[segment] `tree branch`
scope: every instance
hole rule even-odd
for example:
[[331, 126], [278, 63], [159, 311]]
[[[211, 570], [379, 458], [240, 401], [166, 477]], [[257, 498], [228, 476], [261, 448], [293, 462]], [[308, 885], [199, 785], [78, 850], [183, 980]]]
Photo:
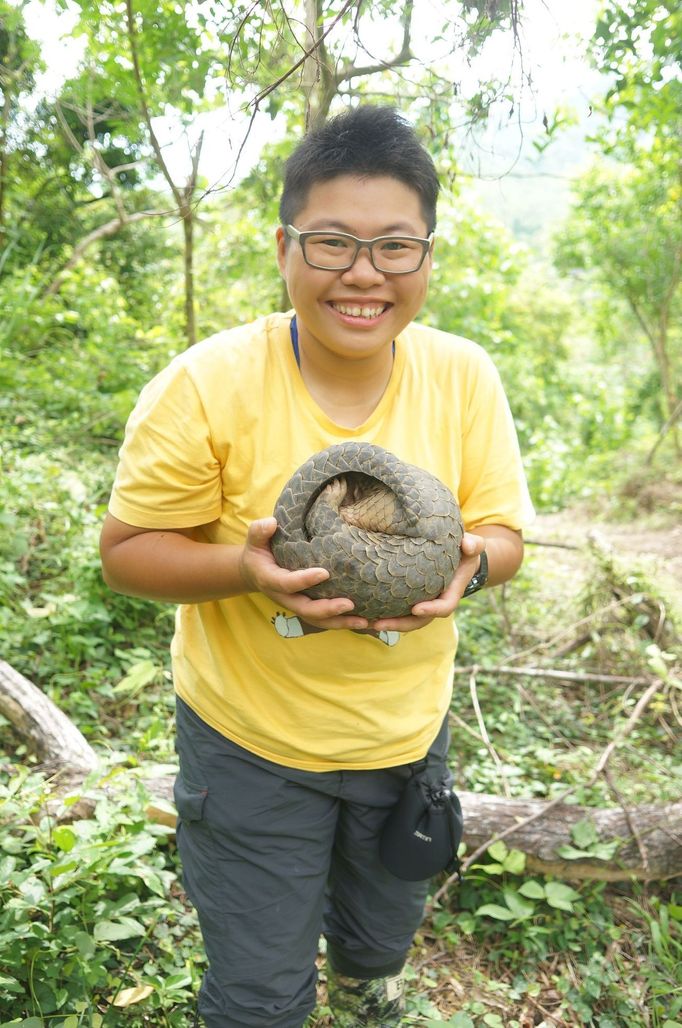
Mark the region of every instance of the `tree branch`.
[[682, 397], [678, 402], [670, 415], [660, 430], [654, 445], [650, 450], [645, 459], [645, 464], [650, 465], [658, 449], [666, 435], [676, 424], [682, 414]]
[[[541, 807], [522, 820], [512, 824], [502, 831], [496, 833], [479, 846], [462, 864], [462, 873], [466, 870], [487, 851], [492, 844], [515, 834], [546, 815], [552, 810], [564, 802], [580, 788], [590, 788], [604, 771], [614, 751], [627, 737], [640, 719], [647, 706], [661, 686], [661, 680], [654, 680], [641, 696], [631, 714], [623, 726], [616, 730], [611, 740], [603, 750], [588, 781], [584, 783], [577, 783], [547, 803], [543, 803]], [[449, 876], [433, 897], [432, 904], [438, 903], [459, 875], [456, 873]], [[639, 848], [641, 840], [636, 840]], [[682, 869], [678, 868], [677, 873], [681, 873]]]
[[[676, 827], [682, 823], [682, 803], [640, 806], [628, 813], [636, 818], [638, 839], [634, 837], [620, 808], [595, 809], [569, 804], [560, 806], [573, 789], [548, 802], [542, 800], [517, 798], [505, 799], [486, 794], [460, 791], [459, 795], [465, 815], [465, 841], [474, 852], [469, 862], [490, 845], [493, 838], [513, 837], [513, 842], [526, 854], [529, 869], [578, 879], [627, 880], [636, 877], [647, 879], [666, 878], [680, 873], [682, 862], [682, 832]], [[0, 710], [45, 762], [41, 770], [55, 776], [55, 789], [47, 805], [59, 822], [91, 816], [102, 788], [115, 800], [117, 789], [125, 788], [132, 778], [142, 779], [150, 795], [147, 816], [174, 828], [176, 819], [172, 803], [173, 776], [147, 778], [143, 767], [136, 772], [129, 771], [112, 781], [110, 775], [83, 788], [82, 783], [97, 762], [97, 756], [77, 729], [36, 686], [0, 660]], [[571, 862], [556, 856], [561, 847], [569, 843], [573, 826], [587, 817], [593, 821], [600, 840], [621, 840], [617, 860], [605, 861], [593, 857]], [[638, 719], [652, 694], [661, 683], [655, 682], [640, 699], [628, 721], [616, 733], [595, 767], [595, 776], [604, 771], [613, 747], [621, 743]], [[642, 848], [646, 837], [647, 867], [642, 864]], [[68, 805], [60, 798], [68, 793]]]
[[346, 0], [342, 8], [326, 29], [320, 35], [312, 47], [304, 51], [303, 56], [276, 80], [256, 95], [248, 104], [257, 110], [264, 99], [299, 69], [310, 56], [314, 54], [324, 40], [344, 15], [359, 0]]
[[131, 54], [134, 75], [142, 112], [149, 136], [150, 141], [160, 169], [168, 184], [180, 212], [184, 210], [183, 196], [174, 181], [166, 163], [159, 143], [153, 128], [139, 62], [132, 0], [126, 0], [126, 14], [127, 32]]
[[548, 669], [529, 667], [514, 667], [506, 665], [487, 667], [475, 665], [469, 667], [455, 668], [454, 675], [470, 674], [477, 672], [484, 672], [488, 674], [510, 675], [578, 682], [595, 682], [609, 684], [625, 684], [630, 685], [645, 684], [651, 681], [651, 677], [635, 676], [624, 676], [586, 672], [576, 672], [558, 669]]
[[80, 260], [86, 251], [99, 240], [112, 237], [128, 225], [141, 220], [156, 217], [166, 217], [175, 212], [165, 211], [143, 211], [129, 214], [115, 218], [99, 226], [88, 234], [75, 246], [71, 256], [44, 291], [43, 296], [53, 295], [59, 292], [66, 275]]
[[374, 63], [366, 65], [346, 65], [333, 76], [336, 88], [343, 82], [356, 77], [364, 77], [387, 70], [387, 69], [408, 64], [414, 57], [411, 50], [411, 28], [414, 5], [414, 0], [406, 0], [401, 20], [403, 28], [403, 37], [400, 52], [392, 58], [385, 60], [377, 59]]

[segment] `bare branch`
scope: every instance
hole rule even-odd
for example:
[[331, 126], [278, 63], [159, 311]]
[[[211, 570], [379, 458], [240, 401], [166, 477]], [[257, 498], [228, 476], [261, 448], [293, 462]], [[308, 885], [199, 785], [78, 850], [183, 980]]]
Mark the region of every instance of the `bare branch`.
[[[651, 683], [639, 699], [627, 721], [615, 731], [613, 737], [601, 754], [588, 781], [584, 783], [577, 783], [548, 802], [543, 804], [526, 818], [510, 825], [481, 844], [463, 863], [461, 870], [465, 871], [488, 850], [493, 843], [504, 839], [518, 832], [532, 823], [546, 816], [549, 811], [563, 803], [580, 788], [590, 788], [604, 771], [615, 749], [622, 744], [640, 719], [644, 711], [662, 685], [661, 681], [657, 679]], [[448, 877], [431, 900], [434, 905], [444, 896], [448, 889], [458, 877], [457, 873]]]
[[377, 60], [370, 64], [357, 66], [352, 64], [346, 65], [335, 74], [334, 80], [337, 87], [343, 82], [356, 77], [365, 77], [396, 67], [408, 64], [414, 57], [411, 50], [411, 30], [414, 4], [414, 0], [406, 0], [401, 20], [403, 27], [403, 37], [400, 52], [392, 58], [385, 60]]
[[299, 69], [309, 57], [311, 57], [345, 14], [359, 0], [346, 0], [341, 10], [320, 35], [312, 47], [304, 51], [303, 56], [276, 80], [256, 95], [247, 106], [253, 107], [257, 110], [264, 99]]
[[511, 790], [501, 762], [498, 755], [489, 738], [478, 699], [476, 684], [476, 674], [477, 668], [475, 665], [471, 670], [469, 679], [470, 693], [473, 705], [482, 739], [497, 768], [503, 787], [505, 795], [508, 799], [511, 798]]
[[169, 186], [180, 211], [184, 209], [184, 199], [173, 179], [163, 156], [162, 150], [154, 131], [141, 72], [138, 53], [136, 33], [132, 0], [126, 0], [126, 10], [127, 32], [131, 54], [134, 75], [143, 116], [149, 136], [150, 141], [160, 169]]
[[166, 211], [142, 211], [126, 214], [123, 218], [119, 216], [99, 226], [88, 234], [76, 245], [70, 258], [45, 290], [43, 295], [53, 295], [59, 292], [66, 275], [80, 260], [88, 249], [101, 239], [109, 238], [115, 235], [130, 224], [141, 220], [156, 217], [166, 217], [176, 212]]
[[548, 669], [528, 667], [513, 667], [504, 665], [489, 667], [473, 666], [454, 669], [454, 675], [471, 674], [475, 672], [484, 672], [488, 674], [515, 675], [536, 678], [542, 678], [578, 682], [596, 682], [608, 684], [645, 684], [651, 681], [651, 677], [636, 676], [636, 677], [594, 673], [588, 672], [576, 672], [558, 669]]
[[650, 465], [659, 447], [668, 433], [676, 424], [682, 415], [682, 398], [681, 398], [660, 430], [654, 445], [650, 450], [645, 459], [645, 464]]

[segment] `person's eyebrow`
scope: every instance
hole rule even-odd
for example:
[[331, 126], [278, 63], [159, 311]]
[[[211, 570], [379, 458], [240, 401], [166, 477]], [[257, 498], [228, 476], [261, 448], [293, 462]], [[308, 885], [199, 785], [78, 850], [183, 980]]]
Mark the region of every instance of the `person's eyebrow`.
[[[317, 219], [305, 230], [314, 231], [332, 229], [346, 233], [346, 234], [355, 235], [348, 224], [341, 221], [322, 219]], [[385, 235], [397, 234], [408, 235], [418, 235], [415, 231], [414, 226], [404, 222], [400, 222], [387, 226], [378, 235], [370, 238], [380, 238]]]

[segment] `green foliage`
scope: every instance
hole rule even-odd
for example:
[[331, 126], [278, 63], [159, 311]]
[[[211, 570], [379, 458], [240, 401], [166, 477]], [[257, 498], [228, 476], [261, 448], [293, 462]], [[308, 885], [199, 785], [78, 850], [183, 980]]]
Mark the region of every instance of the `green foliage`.
[[[617, 795], [627, 796], [630, 804], [675, 801], [682, 787], [682, 771], [675, 733], [682, 619], [674, 598], [650, 571], [650, 564], [617, 560], [607, 549], [592, 548], [581, 559], [574, 555], [569, 566], [558, 565], [551, 549], [529, 547], [522, 570], [504, 590], [485, 591], [460, 606], [457, 616], [460, 639], [457, 663], [461, 669], [478, 665], [474, 672], [455, 673], [452, 756], [460, 788], [497, 794], [504, 783], [509, 795], [552, 798], [572, 788], [571, 802], [598, 807], [615, 804]], [[638, 693], [589, 681], [589, 671], [644, 679], [656, 675], [662, 685], [627, 743], [611, 757], [609, 783], [603, 777], [587, 787], [601, 753], [631, 713]], [[528, 664], [541, 663], [537, 676], [501, 675], [493, 669], [509, 663], [509, 655], [529, 650]], [[572, 841], [570, 857], [578, 850], [591, 850], [598, 859], [606, 858], [589, 825], [581, 825]], [[556, 670], [584, 673], [584, 681], [543, 680], [540, 672], [546, 661]], [[497, 763], [483, 741], [471, 694], [474, 688]], [[567, 653], [552, 658], [551, 641]]]
[[[528, 877], [524, 874], [525, 856], [498, 841], [489, 848], [486, 860], [472, 866], [457, 891], [452, 893], [453, 906], [434, 910], [432, 928], [442, 944], [456, 952], [464, 939], [485, 947], [489, 959], [508, 970], [506, 981], [477, 982], [476, 993], [502, 994], [508, 1010], [523, 1005], [524, 996], [535, 997], [541, 992], [536, 977], [537, 962], [553, 954], [551, 978], [559, 1004], [552, 1012], [569, 1023], [591, 1024], [615, 1028], [621, 1025], [635, 1026], [663, 1025], [665, 1018], [677, 1017], [682, 1007], [677, 963], [682, 942], [681, 909], [673, 891], [669, 899], [608, 903], [604, 883], [584, 883], [575, 888], [550, 877]], [[465, 997], [454, 1020], [426, 1022], [435, 1024], [520, 1025], [509, 1013], [498, 1021], [484, 1002]], [[634, 959], [637, 967], [637, 981], [624, 972]]]
[[592, 57], [597, 66], [608, 78], [609, 86], [604, 99], [604, 110], [610, 115], [612, 126], [612, 139], [627, 152], [630, 146], [637, 145], [637, 137], [641, 132], [672, 140], [677, 135], [677, 146], [679, 150], [679, 127], [682, 109], [682, 83], [678, 75], [681, 57], [682, 15], [676, 0], [640, 0], [636, 3], [624, 4], [609, 0], [603, 6], [596, 24], [591, 47]]
[[[184, 1026], [189, 1018], [198, 976], [195, 947], [196, 919], [178, 898], [176, 857], [167, 840], [168, 830], [150, 824], [145, 814], [146, 796], [142, 787], [132, 782], [110, 799], [91, 781], [87, 793], [98, 797], [94, 818], [59, 824], [45, 809], [50, 793], [42, 776], [20, 772], [0, 780], [0, 1017], [3, 1023], [69, 1028], [86, 1023], [93, 1026], [142, 1025]], [[67, 808], [79, 799], [74, 794], [66, 800]]]
[[[81, 455], [54, 448], [49, 454], [20, 452], [6, 445], [2, 458], [6, 482], [0, 514], [0, 626], [4, 643], [3, 658], [32, 679], [43, 683], [53, 700], [72, 716], [95, 742], [118, 737], [121, 717], [135, 698], [115, 684], [142, 660], [152, 660], [157, 669], [166, 666], [168, 645], [172, 631], [171, 609], [113, 594], [103, 585], [96, 546], [110, 480], [110, 467], [98, 467], [95, 453], [87, 464]], [[155, 739], [167, 732], [167, 704], [172, 701], [169, 683], [156, 671], [162, 699], [156, 709], [134, 703], [138, 715], [130, 742], [144, 749], [156, 749]], [[132, 742], [149, 736], [146, 744]]]
[[[680, 259], [682, 254], [682, 198], [677, 170], [655, 145], [648, 149], [639, 148], [627, 168], [598, 164], [577, 183], [575, 206], [558, 240], [557, 253], [558, 266], [566, 272], [578, 270], [602, 290], [598, 322], [604, 351], [611, 359], [618, 352], [633, 417], [645, 411], [661, 425], [673, 412], [677, 399], [676, 385], [682, 372], [682, 335], [677, 327], [682, 307]], [[655, 388], [640, 381], [642, 363], [655, 379]]]
[[[172, 762], [172, 697], [167, 652], [173, 618], [170, 608], [114, 595], [102, 585], [96, 544], [126, 417], [142, 385], [183, 345], [180, 231], [159, 218], [141, 220], [90, 248], [54, 295], [45, 289], [79, 240], [115, 217], [121, 199], [129, 212], [170, 209], [159, 185], [134, 78], [123, 2], [78, 3], [85, 58], [54, 103], [20, 108], [39, 66], [37, 49], [23, 34], [19, 7], [0, 8], [18, 43], [9, 61], [9, 35], [0, 35], [0, 62], [24, 76], [13, 84], [4, 248], [0, 254], [0, 462], [0, 626], [4, 658], [42, 687], [110, 759], [112, 777], [129, 785], [111, 797], [93, 784], [99, 802], [93, 819], [60, 825], [46, 813], [44, 781], [15, 769], [36, 760], [0, 718], [0, 748], [12, 767], [0, 787], [0, 1028], [11, 1019], [27, 1028], [185, 1026], [196, 990], [201, 943], [194, 915], [183, 905], [173, 844], [144, 817], [145, 798], [135, 776], [158, 762]], [[669, 3], [605, 6], [602, 67], [619, 70], [606, 106], [625, 114], [632, 131], [603, 137], [604, 152], [632, 162], [626, 170], [603, 166], [587, 175], [560, 244], [562, 280], [533, 259], [464, 193], [443, 194], [431, 295], [423, 320], [484, 344], [500, 369], [518, 425], [534, 499], [545, 510], [594, 499], [624, 476], [631, 451], [648, 445], [661, 422], [659, 370], [647, 350], [633, 303], [651, 327], [671, 292], [667, 336], [672, 378], [679, 378], [678, 299], [670, 289], [678, 247], [674, 91], [667, 51], [679, 13]], [[499, 841], [473, 868], [448, 908], [437, 909], [424, 929], [436, 938], [439, 960], [415, 961], [406, 1024], [518, 1028], [521, 1008], [550, 986], [565, 1023], [661, 1028], [680, 1024], [680, 901], [674, 894], [622, 896], [598, 884], [576, 886], [524, 872], [525, 857]], [[679, 796], [679, 757], [663, 725], [676, 723], [676, 641], [655, 619], [661, 595], [640, 575], [604, 566], [581, 593], [581, 580], [552, 578], [532, 554], [512, 586], [473, 598], [459, 611], [460, 663], [494, 665], [585, 618], [589, 636], [561, 666], [659, 676], [663, 685], [631, 739], [610, 761], [611, 782], [633, 803]], [[632, 694], [591, 684], [513, 679], [476, 671], [478, 695], [499, 765], [483, 742], [461, 677], [456, 679], [453, 759], [460, 783], [473, 790], [498, 792], [501, 767], [511, 794], [551, 797], [573, 786], [575, 801], [594, 806], [615, 802], [606, 780], [584, 785], [611, 732], [632, 711]], [[187, 127], [230, 86], [233, 107], [285, 73], [299, 53], [285, 9], [248, 4], [186, 6], [142, 0], [134, 5], [141, 71], [152, 115], [170, 111]], [[288, 121], [288, 142], [269, 147], [241, 184], [201, 199], [196, 248], [198, 322], [203, 336], [278, 308], [283, 298], [273, 252], [282, 161], [303, 128], [303, 93], [296, 75], [262, 101], [262, 110]], [[434, 27], [425, 69], [400, 67], [401, 101], [450, 178], [463, 139], [453, 127], [453, 49], [462, 46], [471, 58], [509, 19], [514, 6], [480, 2]], [[348, 71], [352, 60], [363, 62], [362, 39], [380, 28], [388, 50], [401, 41], [400, 11], [385, 0], [350, 10], [326, 45], [331, 67]], [[590, 819], [582, 820], [561, 852], [564, 859], [618, 860], [617, 844], [600, 842]], [[366, 80], [343, 80], [333, 110], [363, 96], [394, 100], [394, 70]], [[439, 989], [461, 951], [469, 976], [457, 1011], [439, 1018]], [[482, 81], [470, 94], [467, 117], [485, 117], [500, 90]], [[136, 163], [115, 176], [119, 195], [97, 164], [97, 153], [110, 165]], [[617, 502], [641, 516], [642, 491]], [[340, 8], [337, 2], [320, 6], [326, 25]], [[548, 121], [548, 140], [560, 125]]]

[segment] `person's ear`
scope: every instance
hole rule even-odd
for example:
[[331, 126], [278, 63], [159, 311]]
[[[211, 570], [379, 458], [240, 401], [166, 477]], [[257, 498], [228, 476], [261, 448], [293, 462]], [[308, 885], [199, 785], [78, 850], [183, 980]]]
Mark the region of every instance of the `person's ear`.
[[287, 241], [286, 235], [283, 227], [279, 226], [276, 231], [277, 260], [280, 273], [283, 278], [286, 278], [286, 263]]
[[430, 273], [433, 267], [434, 257], [435, 237], [431, 241], [427, 254], [425, 261], [426, 264]]

